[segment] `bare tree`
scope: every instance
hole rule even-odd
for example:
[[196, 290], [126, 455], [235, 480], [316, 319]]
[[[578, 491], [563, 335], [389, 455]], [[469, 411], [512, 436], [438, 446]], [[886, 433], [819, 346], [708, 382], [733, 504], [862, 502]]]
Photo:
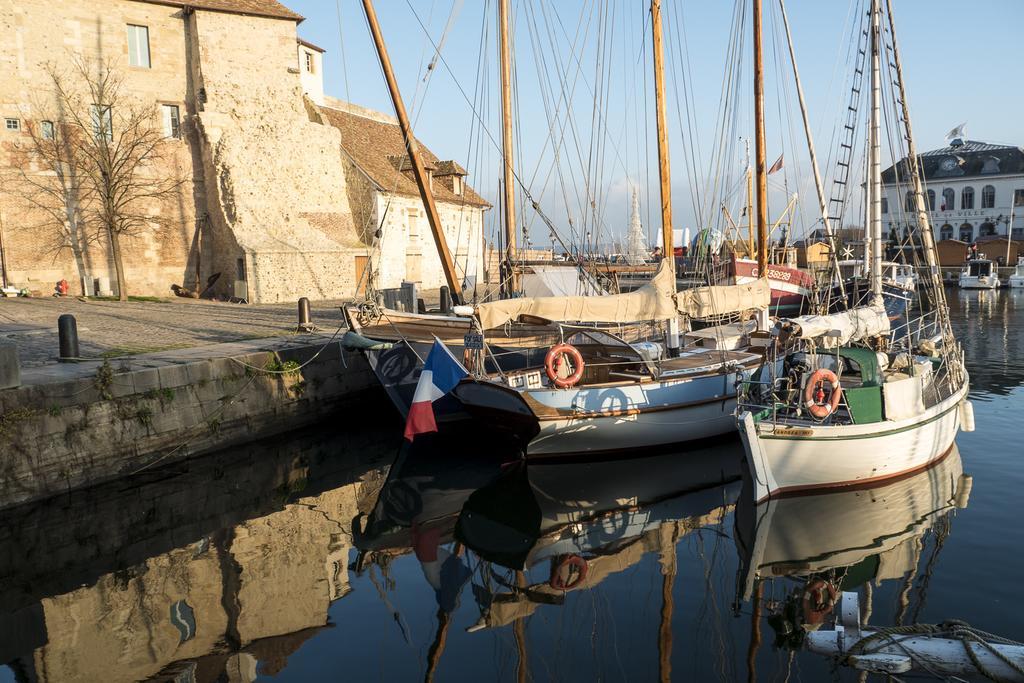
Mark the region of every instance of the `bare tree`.
[[[77, 139], [81, 132], [67, 124], [58, 114], [38, 120], [26, 119], [25, 130], [27, 139], [14, 144], [12, 164], [16, 170], [20, 197], [43, 217], [40, 221], [22, 226], [38, 234], [52, 236], [51, 242], [42, 244], [56, 257], [66, 249], [70, 249], [75, 261], [80, 281], [87, 279], [86, 249], [88, 244], [96, 239], [95, 233], [87, 228], [84, 214], [92, 198], [89, 188], [84, 186], [79, 168], [80, 156], [76, 153], [81, 143]], [[46, 112], [38, 103], [35, 111]]]
[[166, 226], [168, 213], [160, 208], [174, 197], [183, 182], [178, 173], [168, 173], [172, 154], [168, 150], [156, 103], [145, 103], [127, 95], [122, 78], [110, 64], [78, 57], [66, 71], [51, 65], [46, 68], [53, 94], [53, 112], [40, 108], [41, 119], [27, 124], [28, 143], [22, 151], [53, 173], [42, 175], [22, 172], [27, 199], [55, 219], [74, 254], [80, 271], [84, 275], [84, 246], [101, 238], [108, 246], [115, 267], [119, 300], [128, 300], [121, 240], [139, 235], [144, 230]]

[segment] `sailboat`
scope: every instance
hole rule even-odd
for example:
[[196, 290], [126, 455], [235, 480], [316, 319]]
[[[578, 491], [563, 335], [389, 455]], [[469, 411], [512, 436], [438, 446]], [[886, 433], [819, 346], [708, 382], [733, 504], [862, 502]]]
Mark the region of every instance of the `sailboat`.
[[869, 221], [867, 258], [871, 294], [869, 304], [831, 315], [804, 316], [778, 321], [772, 331], [773, 341], [762, 372], [744, 384], [737, 416], [758, 500], [808, 489], [866, 484], [918, 471], [946, 456], [959, 429], [973, 427], [973, 411], [967, 399], [968, 379], [961, 348], [952, 335], [918, 168], [891, 10], [887, 28], [893, 42], [890, 56], [896, 70], [905, 134], [894, 136], [907, 141], [920, 239], [928, 267], [929, 295], [933, 300], [938, 343], [912, 336], [893, 340], [883, 301], [880, 147], [882, 30], [880, 0], [872, 0], [869, 18], [871, 91], [866, 202]]

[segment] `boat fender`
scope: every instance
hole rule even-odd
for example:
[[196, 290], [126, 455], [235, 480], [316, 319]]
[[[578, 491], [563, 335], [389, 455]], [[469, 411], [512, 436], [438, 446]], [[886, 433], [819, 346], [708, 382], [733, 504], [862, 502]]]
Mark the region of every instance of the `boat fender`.
[[837, 601], [837, 591], [834, 585], [822, 579], [818, 578], [811, 581], [805, 586], [802, 598], [802, 612], [805, 625], [820, 625], [832, 611]]
[[457, 305], [453, 306], [451, 310], [454, 315], [461, 317], [472, 317], [474, 314], [474, 307], [467, 305]]
[[960, 403], [960, 421], [961, 431], [966, 432], [973, 432], [975, 429], [975, 422], [972, 402], [965, 400]]
[[[568, 388], [574, 386], [582, 377], [584, 369], [584, 363], [581, 353], [572, 345], [565, 343], [561, 343], [554, 346], [547, 352], [544, 363], [547, 376], [554, 385], [559, 388]], [[569, 357], [572, 373], [567, 376], [560, 376], [559, 372], [566, 357]]]
[[[834, 413], [838, 406], [842, 396], [842, 389], [837, 375], [831, 370], [824, 368], [819, 368], [811, 376], [804, 389], [804, 403], [811, 415], [817, 419], [822, 420]], [[824, 385], [827, 381], [831, 388], [831, 395], [826, 402]]]
[[579, 586], [586, 578], [589, 566], [586, 560], [579, 555], [564, 555], [558, 563], [552, 565], [552, 572], [548, 583], [552, 589], [562, 591], [569, 591]]

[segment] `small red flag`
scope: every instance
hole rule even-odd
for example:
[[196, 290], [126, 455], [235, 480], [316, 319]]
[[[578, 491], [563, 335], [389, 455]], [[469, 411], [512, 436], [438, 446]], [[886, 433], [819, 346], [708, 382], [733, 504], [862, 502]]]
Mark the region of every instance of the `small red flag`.
[[772, 165], [768, 171], [768, 175], [775, 173], [783, 168], [783, 155], [780, 155], [777, 161]]

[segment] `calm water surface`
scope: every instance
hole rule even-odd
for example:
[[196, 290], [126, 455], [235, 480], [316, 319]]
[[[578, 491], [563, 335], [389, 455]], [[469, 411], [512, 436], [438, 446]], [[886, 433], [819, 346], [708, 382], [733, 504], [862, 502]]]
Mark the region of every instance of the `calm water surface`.
[[1022, 405], [1024, 376], [1024, 292], [947, 292], [971, 371], [977, 431], [958, 437], [958, 448], [932, 470], [876, 489], [797, 498], [754, 508], [741, 482], [742, 452], [738, 441], [684, 453], [656, 453], [634, 460], [523, 467], [480, 434], [420, 441], [415, 449], [401, 449], [399, 426], [383, 404], [339, 421], [330, 431], [266, 442], [174, 469], [0, 514], [0, 681], [631, 680], [856, 680], [856, 676], [799, 647], [800, 624], [815, 624], [824, 614], [802, 605], [805, 592], [825, 584], [859, 592], [870, 623], [880, 625], [960, 619], [1010, 638], [1024, 638], [1017, 581], [1024, 573]]

